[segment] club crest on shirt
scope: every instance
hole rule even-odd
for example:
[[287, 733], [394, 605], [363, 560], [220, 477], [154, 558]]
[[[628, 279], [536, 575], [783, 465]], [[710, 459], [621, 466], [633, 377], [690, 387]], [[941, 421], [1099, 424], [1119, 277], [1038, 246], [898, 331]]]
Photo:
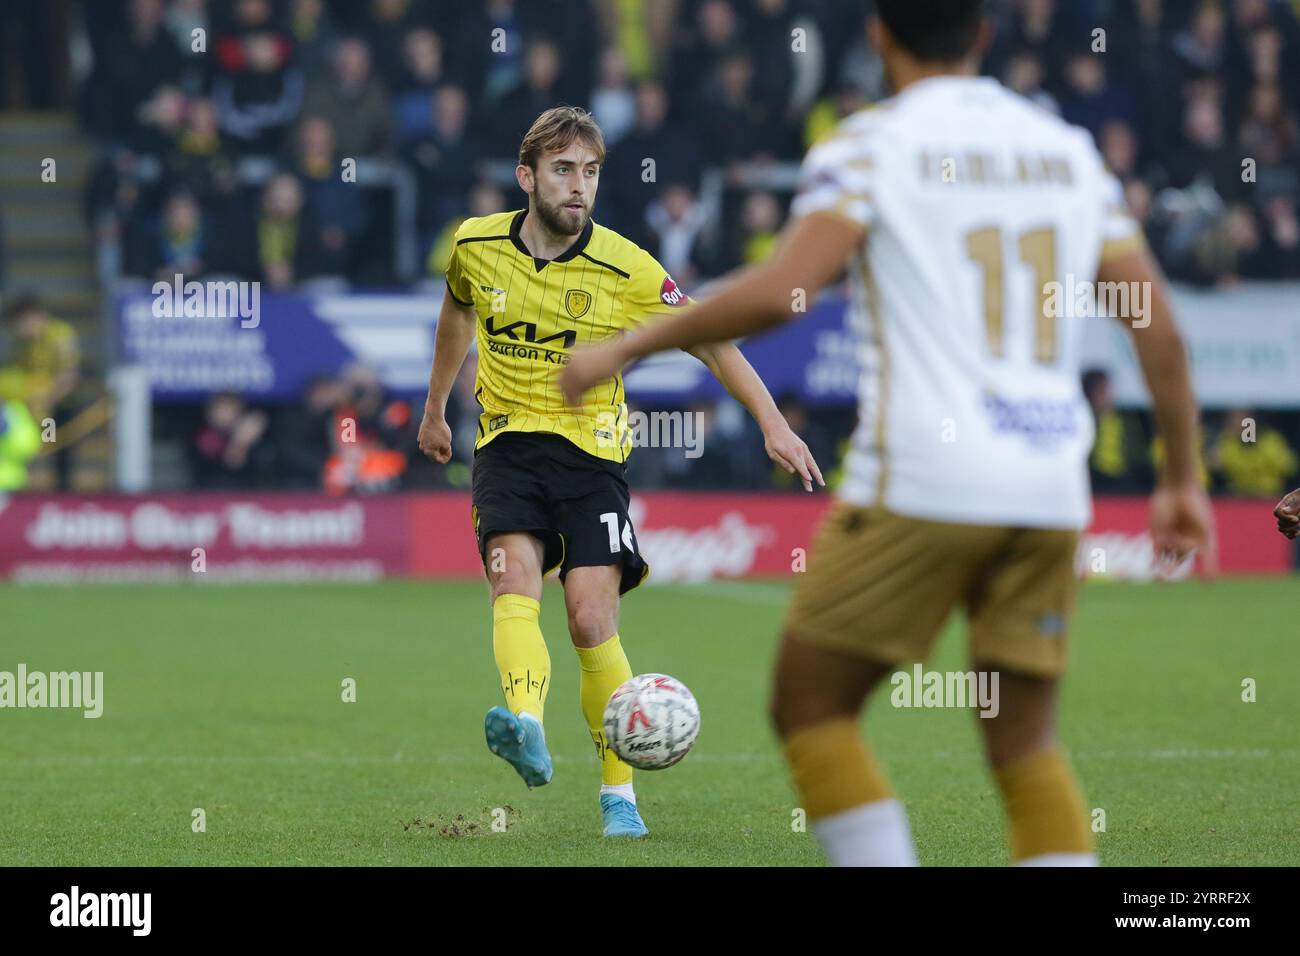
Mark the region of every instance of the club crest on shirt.
[[571, 289], [566, 291], [564, 299], [565, 309], [572, 318], [581, 318], [590, 308], [592, 301], [592, 295], [582, 290]]
[[679, 288], [670, 275], [665, 275], [660, 291], [660, 297], [663, 302], [671, 306], [679, 306], [689, 302], [689, 296]]

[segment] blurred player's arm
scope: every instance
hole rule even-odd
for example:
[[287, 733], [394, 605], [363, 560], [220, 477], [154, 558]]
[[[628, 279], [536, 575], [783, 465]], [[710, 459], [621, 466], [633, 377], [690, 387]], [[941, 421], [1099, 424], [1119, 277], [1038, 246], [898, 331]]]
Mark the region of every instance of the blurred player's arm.
[[1176, 325], [1161, 270], [1144, 246], [1104, 259], [1098, 271], [1098, 283], [1125, 283], [1127, 288], [1144, 290], [1147, 309], [1144, 326], [1134, 325], [1132, 316], [1115, 316], [1118, 321], [1130, 327], [1131, 337], [1152, 400], [1154, 417], [1166, 450], [1152, 506], [1152, 535], [1155, 551], [1163, 560], [1177, 562], [1196, 550], [1205, 552], [1206, 571], [1214, 570], [1214, 538], [1213, 511], [1199, 480], [1199, 412], [1192, 388], [1185, 345]]
[[730, 342], [689, 346], [686, 350], [702, 362], [735, 399], [749, 411], [762, 431], [766, 451], [771, 459], [792, 474], [799, 474], [805, 490], [812, 491], [814, 480], [824, 487], [825, 483], [815, 460], [803, 440], [793, 433], [762, 380], [735, 344]]
[[725, 342], [772, 328], [803, 314], [792, 309], [795, 301], [810, 301], [818, 291], [842, 273], [850, 257], [861, 247], [865, 231], [853, 221], [832, 212], [818, 211], [797, 218], [787, 225], [771, 257], [763, 263], [737, 271], [718, 283], [714, 292], [685, 312], [593, 348], [576, 350], [562, 374], [561, 384], [568, 401], [575, 404], [587, 389], [617, 373], [630, 360], [672, 348], [689, 349], [703, 344]]
[[478, 314], [472, 305], [463, 305], [449, 291], [444, 297], [436, 330], [434, 355], [427, 398], [417, 440], [421, 453], [443, 465], [450, 460], [452, 452], [452, 433], [445, 419], [446, 404], [452, 387], [474, 339]]
[[1290, 539], [1295, 539], [1300, 533], [1300, 489], [1296, 489], [1284, 497], [1279, 503], [1274, 512], [1278, 525], [1278, 530]]

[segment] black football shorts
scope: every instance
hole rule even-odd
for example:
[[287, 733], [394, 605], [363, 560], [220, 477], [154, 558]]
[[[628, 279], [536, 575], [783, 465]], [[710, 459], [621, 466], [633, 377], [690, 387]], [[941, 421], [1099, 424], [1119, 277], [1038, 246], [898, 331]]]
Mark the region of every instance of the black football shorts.
[[530, 432], [504, 432], [476, 452], [472, 472], [473, 519], [480, 556], [488, 568], [487, 541], [492, 534], [523, 531], [540, 539], [544, 544], [543, 573], [559, 568], [562, 582], [574, 567], [622, 565], [621, 594], [638, 586], [650, 570], [637, 549], [635, 533], [628, 512], [630, 497], [623, 464], [594, 457], [558, 435]]

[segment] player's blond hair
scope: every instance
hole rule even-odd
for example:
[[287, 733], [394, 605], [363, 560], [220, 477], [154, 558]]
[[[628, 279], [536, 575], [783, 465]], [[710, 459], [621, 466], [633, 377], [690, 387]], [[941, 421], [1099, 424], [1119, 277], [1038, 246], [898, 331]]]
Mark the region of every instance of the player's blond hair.
[[602, 131], [593, 116], [583, 108], [568, 106], [557, 106], [542, 113], [534, 122], [521, 142], [518, 161], [520, 165], [527, 166], [535, 171], [538, 159], [546, 152], [559, 152], [580, 138], [596, 155], [597, 160], [602, 166], [605, 160], [606, 149]]

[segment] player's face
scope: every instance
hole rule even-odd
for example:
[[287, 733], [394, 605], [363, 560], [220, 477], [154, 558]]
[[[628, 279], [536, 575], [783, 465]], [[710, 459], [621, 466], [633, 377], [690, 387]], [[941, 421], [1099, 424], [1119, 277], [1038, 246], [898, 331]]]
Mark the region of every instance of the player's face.
[[590, 219], [599, 181], [600, 165], [594, 152], [578, 139], [563, 150], [545, 154], [539, 159], [533, 179], [532, 199], [535, 210], [548, 230], [559, 235], [577, 235], [584, 229]]

